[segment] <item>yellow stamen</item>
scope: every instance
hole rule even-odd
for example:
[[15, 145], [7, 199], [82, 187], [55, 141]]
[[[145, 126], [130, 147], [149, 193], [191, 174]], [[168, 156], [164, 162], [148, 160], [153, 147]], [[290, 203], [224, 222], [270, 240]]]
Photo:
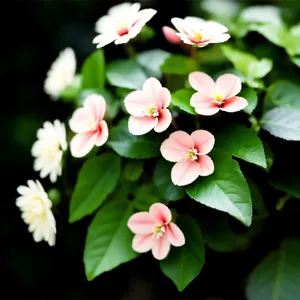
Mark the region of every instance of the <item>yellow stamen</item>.
[[163, 236], [163, 235], [165, 231], [165, 227], [163, 225], [157, 224], [156, 226], [152, 228], [153, 236], [154, 237], [157, 239]]
[[213, 95], [213, 99], [218, 100], [216, 101], [222, 102], [224, 98], [223, 92], [222, 92], [218, 90], [217, 89]]
[[194, 37], [193, 37], [195, 41], [200, 42], [203, 36], [200, 32], [195, 32], [194, 35]]
[[156, 106], [152, 104], [151, 103], [148, 107], [148, 116], [156, 117], [160, 115], [159, 114]]
[[192, 161], [197, 160], [197, 150], [194, 148], [190, 148], [192, 149], [189, 149], [186, 155], [186, 158]]

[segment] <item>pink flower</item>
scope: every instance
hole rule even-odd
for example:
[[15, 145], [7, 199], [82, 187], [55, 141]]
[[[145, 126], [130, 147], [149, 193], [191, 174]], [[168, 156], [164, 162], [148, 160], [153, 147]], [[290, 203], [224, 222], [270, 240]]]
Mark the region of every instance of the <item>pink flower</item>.
[[171, 222], [171, 212], [168, 207], [160, 203], [155, 203], [150, 207], [149, 212], [138, 212], [131, 216], [128, 221], [128, 227], [135, 235], [132, 242], [132, 247], [136, 252], [143, 253], [147, 252], [152, 249], [152, 253], [155, 258], [159, 260], [165, 259], [170, 250], [171, 245], [178, 247], [185, 245], [185, 238], [182, 232], [178, 226]]
[[112, 42], [115, 42], [115, 44], [120, 44], [127, 43], [131, 39], [137, 36], [137, 35], [142, 29], [145, 24], [155, 15], [157, 11], [153, 9], [146, 9], [140, 10], [141, 4], [137, 3], [130, 3], [126, 2], [121, 4], [114, 6], [108, 10], [108, 14], [102, 17], [96, 22], [95, 29], [100, 34], [93, 39], [93, 43], [98, 44], [96, 48], [100, 48]]
[[177, 34], [185, 44], [195, 45], [198, 47], [204, 47], [210, 43], [219, 43], [227, 41], [230, 37], [229, 33], [225, 33], [229, 30], [223, 25], [217, 22], [213, 21], [206, 21], [200, 18], [194, 17], [185, 17], [184, 19], [178, 18], [172, 18], [171, 21], [175, 27], [179, 32]]
[[177, 32], [173, 29], [167, 26], [163, 26], [165, 27], [162, 27], [162, 30], [165, 37], [168, 42], [172, 44], [178, 44], [182, 41], [181, 40], [179, 36], [177, 36]]
[[163, 157], [170, 162], [176, 162], [171, 171], [171, 178], [174, 185], [182, 186], [190, 184], [200, 176], [207, 176], [213, 173], [214, 169], [214, 164], [211, 158], [207, 155], [213, 148], [215, 139], [212, 134], [205, 130], [196, 130], [190, 135], [183, 131], [177, 131], [171, 134], [162, 144], [160, 150]]
[[108, 128], [107, 124], [103, 119], [105, 113], [106, 107], [106, 103], [103, 97], [99, 95], [95, 94], [91, 94], [85, 99], [83, 107], [76, 109], [71, 118], [69, 122], [69, 126], [73, 132], [77, 133], [72, 139], [70, 143], [70, 148], [72, 156], [77, 157], [82, 157], [89, 153], [93, 149], [94, 145], [99, 146], [103, 145], [108, 139]]
[[206, 74], [202, 72], [194, 72], [189, 75], [189, 83], [194, 89], [199, 91], [191, 96], [190, 104], [194, 107], [196, 112], [201, 115], [211, 115], [215, 114], [220, 110], [228, 112], [236, 112], [241, 110], [245, 108], [248, 104], [247, 100], [241, 97], [236, 96], [241, 90], [241, 83], [240, 78], [232, 74], [227, 74], [221, 75], [215, 83], [212, 78]]
[[171, 99], [171, 95], [168, 89], [162, 87], [160, 82], [152, 77], [145, 81], [141, 90], [134, 91], [127, 95], [124, 101], [126, 109], [131, 115], [129, 119], [128, 126], [129, 132], [135, 135], [142, 135], [147, 133], [153, 129], [157, 132], [161, 132], [167, 129], [171, 123], [172, 119], [171, 113], [167, 107], [169, 106]]

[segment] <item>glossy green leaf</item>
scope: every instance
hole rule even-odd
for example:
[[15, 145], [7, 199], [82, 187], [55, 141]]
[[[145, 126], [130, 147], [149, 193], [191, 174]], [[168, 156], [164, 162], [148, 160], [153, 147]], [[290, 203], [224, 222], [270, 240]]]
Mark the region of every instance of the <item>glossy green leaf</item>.
[[180, 247], [172, 247], [171, 251], [167, 258], [160, 262], [160, 266], [163, 273], [173, 281], [179, 291], [183, 291], [200, 273], [203, 266], [205, 262], [205, 248], [204, 243], [201, 232], [197, 223], [194, 219], [189, 216], [180, 216], [178, 219], [177, 224], [183, 232], [185, 236], [186, 242], [184, 246]]
[[99, 49], [90, 55], [85, 61], [83, 65], [81, 73], [82, 73], [82, 89], [93, 89], [95, 88], [104, 89], [105, 85], [105, 62], [104, 53], [102, 49]]
[[137, 210], [142, 211], [148, 211], [151, 205], [158, 202], [162, 202], [155, 194], [155, 189], [153, 185], [151, 184], [146, 184], [139, 186], [134, 192], [134, 199], [132, 202], [132, 204]]
[[247, 226], [250, 226], [252, 221], [252, 204], [251, 197], [248, 185], [241, 171], [237, 162], [231, 158], [231, 155], [226, 153], [226, 152], [214, 150], [211, 156], [214, 162], [215, 168], [214, 172], [212, 175], [205, 177], [201, 177], [186, 188], [188, 195], [193, 199], [209, 207], [226, 212], [240, 221]]
[[131, 89], [141, 89], [144, 82], [147, 78], [147, 76], [138, 63], [134, 60], [115, 60], [108, 65], [106, 74], [109, 82], [112, 85], [119, 87]]
[[144, 170], [144, 162], [141, 160], [129, 160], [131, 161], [127, 161], [124, 167], [123, 171], [123, 175], [126, 180], [131, 181], [135, 181], [139, 179], [142, 174]]
[[177, 186], [174, 185], [171, 180], [171, 170], [174, 164], [167, 161], [163, 159], [159, 159], [157, 163], [154, 170], [153, 178], [153, 182], [156, 188], [157, 193], [162, 199], [170, 201], [174, 201], [179, 200], [185, 197], [185, 191], [183, 187]]
[[252, 113], [256, 107], [258, 102], [258, 98], [256, 93], [255, 90], [247, 87], [244, 87], [240, 93], [239, 92], [239, 97], [243, 97], [244, 98], [248, 101], [248, 105], [243, 109], [246, 113], [251, 114], [253, 114]]
[[118, 201], [112, 201], [101, 208], [94, 218], [88, 229], [84, 253], [84, 261], [86, 276], [89, 281], [93, 280], [97, 276], [133, 259], [139, 255], [132, 250], [132, 240], [133, 236], [127, 226], [127, 222], [129, 218], [134, 212], [133, 207], [126, 202]]
[[194, 109], [190, 104], [190, 100], [195, 91], [190, 89], [181, 89], [172, 94], [172, 104], [178, 107], [182, 110], [190, 114], [194, 114], [195, 115], [196, 113]]
[[243, 125], [235, 123], [237, 124], [224, 124], [219, 128], [215, 132], [215, 147], [230, 153], [235, 156], [244, 160], [262, 167], [266, 169], [266, 160], [263, 145], [259, 138], [252, 130], [248, 128]]
[[299, 283], [300, 273], [300, 240], [295, 238], [293, 239], [288, 239], [283, 242], [280, 249], [272, 252], [254, 269], [250, 275], [246, 291], [247, 298], [250, 300], [256, 300], [260, 299], [267, 300], [298, 300], [300, 296], [300, 287]]
[[73, 223], [92, 213], [101, 205], [109, 194], [113, 191], [116, 186], [120, 176], [121, 167], [120, 164], [120, 159], [116, 154], [106, 153], [89, 159], [84, 163], [79, 173], [76, 185], [70, 203], [70, 213], [69, 222]]
[[284, 46], [288, 54], [292, 56], [299, 55], [300, 55], [300, 48], [299, 44], [300, 36], [300, 21], [299, 23], [295, 25], [290, 28], [288, 36], [285, 40]]
[[262, 127], [265, 130], [276, 137], [291, 141], [300, 141], [300, 111], [294, 111], [284, 107], [278, 107], [280, 108], [275, 108], [267, 112], [263, 117], [261, 121]]
[[198, 70], [198, 65], [196, 61], [183, 55], [171, 55], [166, 59], [161, 67], [161, 71], [165, 73], [172, 74], [185, 75], [190, 73], [191, 72]]
[[147, 135], [143, 135], [139, 136], [133, 135], [128, 131], [128, 119], [123, 119], [111, 130], [109, 140], [107, 144], [110, 147], [121, 156], [134, 159], [146, 159], [160, 156], [160, 146], [162, 142], [163, 138], [157, 134], [153, 133], [148, 133]]

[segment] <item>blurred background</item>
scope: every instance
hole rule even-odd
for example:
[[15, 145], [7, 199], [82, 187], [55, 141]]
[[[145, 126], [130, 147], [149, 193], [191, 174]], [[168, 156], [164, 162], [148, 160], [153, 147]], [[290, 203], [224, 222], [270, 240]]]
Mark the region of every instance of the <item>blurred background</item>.
[[[1, 20], [4, 40], [1, 44], [1, 57], [2, 107], [2, 153], [1, 158], [2, 184], [4, 191], [0, 215], [0, 235], [3, 254], [1, 265], [1, 299], [73, 299], [104, 299], [140, 300], [165, 299], [235, 299], [240, 300], [244, 299], [244, 285], [246, 276], [253, 267], [252, 254], [217, 254], [209, 253], [211, 264], [205, 266], [200, 276], [182, 293], [177, 292], [175, 285], [161, 274], [158, 266], [150, 256], [145, 255], [130, 263], [122, 266], [88, 283], [85, 277], [82, 254], [87, 225], [91, 222], [89, 218], [71, 225], [67, 223], [68, 203], [63, 203], [55, 213], [58, 228], [57, 245], [52, 248], [45, 243], [35, 243], [20, 217], [20, 213], [15, 204], [16, 188], [30, 179], [37, 179], [39, 175], [32, 170], [33, 162], [30, 152], [31, 147], [36, 138], [36, 132], [46, 120], [52, 121], [57, 118], [63, 121], [70, 112], [70, 105], [60, 102], [53, 103], [43, 91], [43, 83], [48, 69], [61, 50], [67, 47], [72, 47], [76, 54], [79, 70], [84, 59], [95, 50], [92, 40], [95, 35], [94, 25], [98, 18], [105, 14], [110, 7], [125, 1], [105, 0], [22, 0], [18, 1], [4, 1]], [[146, 0], [141, 2], [144, 8], [154, 8], [159, 12], [149, 23], [157, 32], [156, 37], [141, 48], [160, 48], [174, 52], [175, 47], [167, 43], [161, 33], [161, 27], [170, 24], [171, 17], [184, 17], [188, 15], [206, 17], [209, 10], [230, 14], [236, 9], [253, 4], [269, 4], [281, 6], [299, 7], [299, 1], [238, 1], [226, 10], [217, 11], [226, 0], [206, 1], [205, 5], [199, 0]], [[106, 60], [118, 57], [126, 57], [123, 46], [108, 45], [105, 49]], [[52, 186], [47, 177], [42, 183], [47, 190]]]

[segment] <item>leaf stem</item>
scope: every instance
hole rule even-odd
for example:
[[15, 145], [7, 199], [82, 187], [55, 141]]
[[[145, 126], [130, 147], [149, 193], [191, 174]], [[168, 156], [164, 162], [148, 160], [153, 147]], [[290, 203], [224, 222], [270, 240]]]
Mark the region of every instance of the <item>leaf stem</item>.
[[251, 124], [251, 129], [257, 134], [258, 134], [261, 128], [259, 124], [259, 122], [256, 117], [252, 114], [251, 114], [249, 118], [250, 119], [248, 119]]
[[134, 58], [136, 57], [136, 53], [135, 49], [131, 43], [129, 42], [125, 44], [124, 43], [124, 47], [127, 54], [130, 58]]
[[191, 46], [190, 53], [190, 58], [194, 60], [196, 60], [197, 56], [197, 47], [193, 46]]

